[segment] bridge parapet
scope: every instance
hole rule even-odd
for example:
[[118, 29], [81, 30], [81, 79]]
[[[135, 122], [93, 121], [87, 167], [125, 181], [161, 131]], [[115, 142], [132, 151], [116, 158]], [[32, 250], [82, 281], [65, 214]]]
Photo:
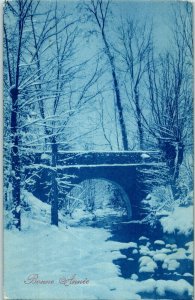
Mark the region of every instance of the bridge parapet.
[[125, 201], [128, 213], [128, 217], [132, 217], [134, 219], [139, 219], [141, 216], [141, 202], [150, 190], [153, 183], [153, 176], [158, 180], [156, 177], [157, 172], [161, 172], [161, 166], [164, 162], [159, 151], [135, 151], [113, 152], [100, 152], [85, 151], [81, 152], [59, 152], [57, 156], [57, 166], [52, 168], [51, 159], [51, 152], [41, 153], [33, 153], [30, 155], [21, 157], [25, 160], [24, 167], [26, 178], [32, 178], [26, 186], [35, 196], [48, 203], [50, 202], [51, 176], [53, 170], [56, 172], [58, 180], [62, 183], [59, 190], [58, 195], [59, 207], [62, 207], [66, 201], [66, 195], [75, 186], [86, 180], [97, 179], [105, 180], [119, 187], [124, 191], [125, 197]]
[[[70, 152], [60, 151], [57, 156], [57, 164], [61, 166], [88, 166], [86, 165], [92, 166], [101, 165], [99, 166], [108, 165], [129, 165], [156, 164], [162, 162], [161, 153], [158, 151], [123, 151], [113, 152], [115, 151], [109, 152], [98, 152], [90, 151]], [[47, 152], [45, 153], [38, 153], [32, 154], [35, 163], [42, 163], [51, 160], [51, 152]]]

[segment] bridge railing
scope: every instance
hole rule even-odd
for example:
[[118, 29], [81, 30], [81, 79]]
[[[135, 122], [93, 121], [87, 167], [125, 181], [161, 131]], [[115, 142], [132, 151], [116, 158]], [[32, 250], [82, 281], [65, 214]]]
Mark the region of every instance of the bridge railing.
[[[60, 151], [57, 156], [57, 164], [61, 166], [70, 166], [89, 165], [93, 166], [98, 165], [123, 165], [146, 164], [156, 164], [162, 162], [161, 152], [157, 151], [137, 151], [105, 152], [88, 152], [84, 151], [80, 152], [64, 152]], [[31, 156], [31, 161], [34, 161], [35, 164], [44, 163], [50, 164], [49, 163], [51, 160], [51, 152], [44, 153], [35, 153], [29, 156], [29, 159]]]

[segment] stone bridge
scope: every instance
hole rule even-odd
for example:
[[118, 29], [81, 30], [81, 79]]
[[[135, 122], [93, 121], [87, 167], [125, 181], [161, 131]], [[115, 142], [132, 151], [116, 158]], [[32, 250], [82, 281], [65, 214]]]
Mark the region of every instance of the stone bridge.
[[[133, 151], [111, 152], [90, 152], [85, 151], [81, 152], [59, 152], [57, 156], [57, 170], [59, 178], [65, 175], [70, 175], [72, 186], [67, 186], [66, 191], [68, 192], [76, 185], [85, 180], [94, 179], [102, 179], [112, 183], [122, 191], [129, 219], [140, 219], [142, 214], [141, 202], [146, 196], [148, 192], [145, 185], [143, 175], [141, 171], [145, 169], [153, 168], [162, 163], [160, 153], [156, 151]], [[32, 174], [32, 170], [41, 170], [41, 174], [37, 177], [36, 182], [35, 189], [32, 191], [35, 196], [44, 201], [48, 202], [48, 180], [51, 167], [51, 153], [48, 152], [43, 154], [39, 153], [34, 154], [31, 158], [33, 162], [33, 167], [32, 165], [28, 167], [26, 173], [28, 177]]]

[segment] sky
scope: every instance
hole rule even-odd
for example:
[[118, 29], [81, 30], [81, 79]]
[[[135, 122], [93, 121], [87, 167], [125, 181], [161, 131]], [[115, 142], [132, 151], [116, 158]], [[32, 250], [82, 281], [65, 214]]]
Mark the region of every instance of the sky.
[[[119, 1], [121, 0], [111, 2], [112, 16], [110, 19], [111, 25], [110, 27], [110, 23], [107, 29], [111, 31], [106, 31], [109, 40], [113, 42], [117, 35], [117, 28], [120, 24], [121, 18], [130, 18], [137, 21], [141, 23], [147, 22], [148, 24], [153, 23], [154, 43], [158, 53], [170, 46], [170, 39], [171, 15], [172, 6], [173, 2], [157, 2], [149, 1], [145, 2], [139, 1]], [[114, 147], [113, 147], [116, 151], [117, 149], [115, 134], [115, 128], [113, 125], [114, 121], [113, 108], [113, 94], [111, 93], [106, 95], [107, 96], [104, 102], [106, 103], [108, 112], [107, 117], [105, 121], [105, 128], [108, 123], [108, 132], [110, 126], [111, 130], [110, 137]], [[92, 55], [93, 51], [98, 51], [96, 50], [104, 47], [102, 43], [101, 36], [96, 36], [93, 38], [91, 38], [91, 42], [87, 45], [85, 39], [82, 41], [83, 47], [82, 55]], [[100, 130], [94, 132], [93, 131], [88, 140], [97, 145], [95, 147], [97, 148], [99, 144], [102, 151], [102, 144], [106, 142], [102, 135], [102, 131]], [[82, 117], [82, 128], [86, 127], [86, 129], [90, 127], [91, 121], [86, 117], [84, 123]], [[129, 116], [127, 122], [131, 122], [130, 127], [128, 123], [128, 128], [131, 128], [131, 130], [136, 127], [134, 119]], [[95, 118], [97, 117], [96, 112], [93, 112], [91, 116]], [[131, 141], [134, 137], [129, 135]], [[109, 74], [106, 79], [108, 81]], [[71, 7], [73, 2], [71, 0]], [[78, 123], [79, 123], [80, 118], [79, 116]]]
[[[121, 18], [130, 18], [138, 21], [141, 23], [153, 23], [154, 41], [158, 53], [170, 46], [171, 44], [170, 28], [172, 24], [171, 12], [173, 3], [176, 2], [162, 1], [131, 1], [113, 0], [111, 3], [112, 17], [109, 19], [108, 28], [106, 32], [108, 40], [114, 44], [117, 39], [117, 28], [120, 26]], [[90, 106], [86, 109], [79, 113], [77, 117], [73, 119], [70, 125], [73, 129], [73, 137], [81, 135], [87, 131], [91, 131], [89, 135], [84, 135], [84, 138], [75, 143], [76, 150], [84, 150], [77, 147], [82, 148], [91, 143], [103, 151], [106, 141], [103, 135], [102, 129], [95, 130], [96, 126], [99, 121], [99, 117], [98, 110], [100, 105], [97, 98], [97, 103]], [[95, 28], [94, 24], [86, 21], [85, 23], [79, 24], [81, 31], [79, 38], [79, 49], [76, 54], [76, 60], [79, 62], [94, 56], [101, 50], [104, 48], [100, 35], [94, 35], [89, 37], [87, 41], [86, 35], [87, 31], [93, 30]], [[117, 150], [115, 132], [116, 132], [113, 95], [110, 69], [108, 64], [104, 63], [108, 70], [101, 81], [100, 86], [104, 83], [110, 80], [109, 89], [111, 89], [104, 94], [104, 111], [106, 132], [114, 145], [113, 150]], [[74, 17], [79, 13], [76, 7], [79, 1], [71, 0], [59, 0], [59, 11], [61, 5], [65, 5], [67, 7], [67, 11], [73, 13]], [[128, 131], [130, 131], [130, 135], [129, 139], [133, 139], [136, 128], [136, 124], [135, 120], [126, 109], [124, 109], [127, 116]], [[85, 73], [94, 71], [95, 65], [93, 60]], [[53, 3], [53, 0], [48, 1], [42, 0], [42, 6], [46, 9], [49, 2]], [[82, 17], [85, 17], [85, 11]], [[104, 58], [104, 62], [106, 62], [106, 58]], [[108, 146], [106, 150], [110, 150]], [[79, 3], [83, 3], [80, 0]]]
[[[153, 24], [153, 30], [154, 44], [156, 49], [155, 53], [157, 54], [171, 47], [171, 28], [173, 25], [173, 6], [179, 3], [175, 1], [139, 1], [141, 0], [133, 1], [113, 0], [111, 3], [112, 16], [111, 16], [109, 25], [106, 33], [111, 42], [114, 43], [117, 35], [117, 29], [120, 24], [121, 18], [129, 18], [136, 20], [140, 23], [144, 23]], [[107, 114], [105, 122], [105, 126], [107, 130], [107, 134], [109, 135], [114, 146], [113, 148], [117, 150], [115, 131], [113, 109], [113, 94], [110, 92], [104, 96], [104, 102], [107, 107]], [[87, 43], [84, 35], [81, 42], [83, 49], [79, 55], [86, 57], [91, 55], [104, 47], [102, 43], [101, 36], [97, 35], [89, 38], [92, 39]], [[86, 117], [82, 116], [78, 116], [77, 123], [80, 129], [88, 130], [86, 129], [93, 126], [92, 118], [95, 121], [98, 117], [95, 110], [90, 112], [88, 109]], [[93, 132], [88, 136], [86, 137], [86, 141], [94, 143], [96, 148], [103, 150], [102, 146], [105, 142], [101, 129]], [[127, 123], [129, 128], [136, 130], [136, 124], [132, 117], [128, 117]], [[78, 1], [67, 1], [68, 6], [74, 13], [75, 9], [75, 3]], [[90, 25], [84, 24], [85, 29], [90, 28]], [[130, 133], [129, 139], [131, 140], [135, 137]], [[108, 74], [106, 80], [111, 79], [110, 74]], [[91, 29], [95, 29], [95, 26], [91, 24]], [[181, 6], [186, 3], [180, 3]], [[130, 122], [130, 128], [128, 122]], [[110, 128], [111, 132], [109, 133]], [[85, 137], [84, 142], [85, 144]]]
[[120, 11], [120, 15], [124, 17], [125, 16], [129, 17], [140, 22], [146, 22], [153, 23], [155, 43], [159, 48], [163, 48], [167, 46], [169, 42], [170, 38], [170, 28], [172, 25], [172, 20], [171, 16], [173, 7], [175, 1], [139, 1], [141, 0], [135, 1], [125, 1], [119, 0], [117, 1], [113, 1], [118, 11]]

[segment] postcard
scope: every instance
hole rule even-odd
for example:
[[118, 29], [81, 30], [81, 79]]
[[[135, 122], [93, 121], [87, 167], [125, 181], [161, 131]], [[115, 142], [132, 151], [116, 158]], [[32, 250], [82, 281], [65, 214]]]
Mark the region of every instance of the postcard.
[[3, 28], [4, 136], [4, 299], [37, 300], [115, 300], [160, 299], [189, 300], [193, 298], [193, 100], [193, 4], [186, 1], [131, 1], [89, 0], [85, 1], [67, 0], [8, 0], [4, 4]]

